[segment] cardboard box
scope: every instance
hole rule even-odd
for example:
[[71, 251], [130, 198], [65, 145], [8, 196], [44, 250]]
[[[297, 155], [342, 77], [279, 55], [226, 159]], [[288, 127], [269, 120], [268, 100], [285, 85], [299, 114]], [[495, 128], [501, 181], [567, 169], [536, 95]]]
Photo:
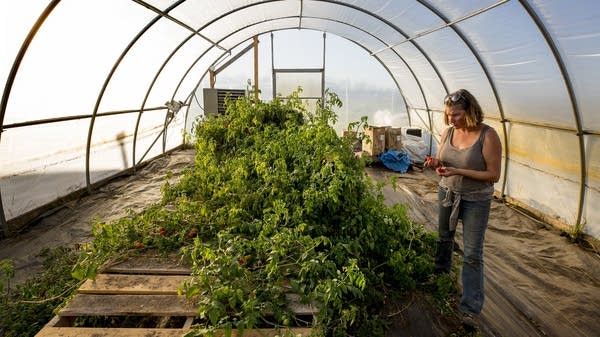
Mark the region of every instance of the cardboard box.
[[391, 127], [386, 129], [386, 138], [385, 149], [388, 150], [394, 150], [398, 151], [402, 150], [402, 128], [395, 128]]
[[386, 127], [369, 126], [364, 132], [366, 137], [362, 140], [362, 151], [367, 154], [373, 156], [378, 156], [385, 151], [386, 131]]
[[354, 141], [352, 145], [353, 151], [356, 152], [362, 151], [362, 143], [358, 138], [357, 132], [355, 131], [347, 130], [343, 130], [343, 136], [344, 138], [349, 137], [347, 138], [352, 138]]
[[348, 137], [357, 138], [357, 132], [355, 131], [347, 130], [343, 130], [343, 137]]

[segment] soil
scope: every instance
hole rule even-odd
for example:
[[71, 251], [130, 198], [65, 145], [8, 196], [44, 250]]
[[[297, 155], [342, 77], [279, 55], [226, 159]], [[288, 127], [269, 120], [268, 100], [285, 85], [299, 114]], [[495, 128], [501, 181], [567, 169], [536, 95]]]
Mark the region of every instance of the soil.
[[[481, 319], [481, 336], [531, 337], [544, 336], [595, 337], [600, 335], [600, 254], [573, 243], [553, 228], [497, 200], [493, 202], [485, 244], [485, 303]], [[40, 220], [18, 236], [0, 241], [0, 259], [13, 259], [16, 269], [16, 277], [12, 282], [20, 283], [42, 271], [43, 258], [38, 255], [43, 249], [64, 246], [75, 246], [91, 240], [91, 224], [98, 218], [108, 221], [122, 217], [130, 210], [138, 211], [160, 200], [160, 187], [164, 184], [166, 174], [172, 171], [174, 180], [182, 170], [193, 163], [194, 150], [180, 150], [154, 160], [132, 176], [116, 179], [92, 194], [73, 201]], [[383, 191], [387, 204], [405, 203], [410, 218], [432, 232], [436, 230], [437, 216], [437, 177], [433, 171], [412, 170], [405, 174], [395, 173], [384, 168], [372, 167], [366, 171], [375, 181], [387, 181], [391, 177], [397, 177], [397, 185], [385, 184]], [[462, 329], [456, 318], [451, 315], [443, 315], [420, 293], [388, 309], [392, 323], [386, 337], [413, 337], [460, 336]], [[460, 260], [461, 225], [457, 230], [458, 256]]]
[[[514, 336], [595, 337], [600, 335], [600, 253], [575, 244], [559, 231], [515, 208], [498, 200], [493, 200], [484, 246], [484, 262], [485, 302], [481, 317], [481, 335], [486, 336]], [[390, 205], [397, 203], [408, 205], [407, 213], [414, 222], [423, 224], [427, 230], [437, 231], [437, 192], [438, 176], [431, 170], [414, 170], [404, 174], [395, 173], [383, 168], [374, 167], [367, 171], [375, 181], [388, 181], [392, 176], [397, 178], [397, 188], [388, 183], [383, 190], [386, 202]], [[462, 227], [459, 222], [456, 239], [457, 243], [462, 247]]]

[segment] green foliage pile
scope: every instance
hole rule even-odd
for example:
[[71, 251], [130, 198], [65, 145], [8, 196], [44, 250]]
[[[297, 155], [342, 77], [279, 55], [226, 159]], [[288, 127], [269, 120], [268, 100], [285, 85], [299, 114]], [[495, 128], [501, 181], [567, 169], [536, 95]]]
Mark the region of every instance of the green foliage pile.
[[22, 337], [33, 336], [54, 316], [54, 309], [58, 306], [75, 291], [78, 282], [71, 277], [71, 270], [78, 257], [77, 252], [68, 248], [61, 247], [54, 249], [44, 249], [40, 254], [44, 259], [44, 271], [38, 276], [14, 287], [10, 287], [10, 280], [15, 274], [13, 263], [9, 260], [0, 260], [0, 336], [9, 337]]
[[379, 186], [374, 185], [365, 173], [365, 161], [356, 158], [352, 150], [352, 139], [339, 138], [330, 124], [336, 120], [333, 108], [342, 104], [335, 94], [327, 93], [327, 98], [314, 114], [306, 113], [297, 93], [285, 99], [276, 99], [269, 103], [244, 99], [228, 102], [227, 114], [208, 117], [198, 122], [194, 133], [197, 150], [194, 167], [187, 170], [176, 184], [163, 186], [163, 202], [144, 211], [109, 224], [98, 223], [94, 228], [95, 240], [83, 253], [74, 273], [77, 278], [93, 277], [101, 263], [129, 251], [152, 248], [165, 252], [178, 250], [192, 262], [192, 280], [182, 287], [181, 292], [198, 305], [198, 333], [216, 329], [239, 330], [267, 326], [297, 326], [303, 324], [286, 307], [286, 294], [297, 294], [303, 302], [316, 305], [319, 309], [318, 317], [312, 324], [315, 335], [340, 336], [381, 336], [386, 326], [381, 314], [382, 304], [395, 295], [402, 295], [430, 282], [434, 236], [408, 219], [402, 206], [386, 207]]

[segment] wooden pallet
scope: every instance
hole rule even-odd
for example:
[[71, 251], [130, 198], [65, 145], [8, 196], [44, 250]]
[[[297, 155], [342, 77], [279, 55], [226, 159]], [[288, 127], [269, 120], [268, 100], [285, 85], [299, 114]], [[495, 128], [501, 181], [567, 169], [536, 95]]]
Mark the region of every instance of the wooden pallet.
[[[177, 289], [186, 280], [190, 278], [190, 269], [174, 260], [166, 258], [143, 257], [127, 260], [103, 270], [94, 280], [88, 280], [81, 285], [76, 295], [35, 337], [81, 337], [85, 336], [104, 337], [138, 337], [146, 336], [161, 337], [182, 336], [191, 331], [191, 327], [196, 316], [196, 308], [186, 301], [185, 297], [177, 295]], [[136, 317], [153, 320], [156, 324], [149, 328], [127, 327], [104, 327], [100, 328], [74, 327], [73, 324], [77, 317]], [[291, 328], [287, 329], [259, 329], [245, 330], [243, 337], [304, 336], [310, 335], [311, 328]], [[312, 316], [318, 311], [315, 307], [298, 303], [297, 298], [291, 294], [288, 298], [291, 303], [290, 308], [299, 316]], [[224, 336], [221, 330], [216, 336]], [[236, 331], [231, 336], [238, 336]]]
[[[131, 328], [84, 328], [62, 327], [54, 327], [52, 328], [45, 328], [36, 335], [40, 337], [180, 337], [189, 332], [189, 329], [167, 329], [155, 328], [151, 329]], [[232, 332], [231, 337], [288, 337], [309, 336], [311, 332], [311, 328], [292, 328], [288, 329], [256, 329], [244, 331], [243, 335], [238, 334], [236, 330]], [[214, 337], [222, 337], [226, 336], [222, 331], [218, 331]]]

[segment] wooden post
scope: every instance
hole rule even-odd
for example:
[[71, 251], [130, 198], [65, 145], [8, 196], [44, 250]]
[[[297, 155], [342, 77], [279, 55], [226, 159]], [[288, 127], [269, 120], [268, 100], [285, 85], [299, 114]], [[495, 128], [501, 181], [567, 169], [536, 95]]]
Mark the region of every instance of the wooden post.
[[214, 70], [209, 70], [210, 84], [210, 88], [214, 88], [216, 81], [216, 74]]

